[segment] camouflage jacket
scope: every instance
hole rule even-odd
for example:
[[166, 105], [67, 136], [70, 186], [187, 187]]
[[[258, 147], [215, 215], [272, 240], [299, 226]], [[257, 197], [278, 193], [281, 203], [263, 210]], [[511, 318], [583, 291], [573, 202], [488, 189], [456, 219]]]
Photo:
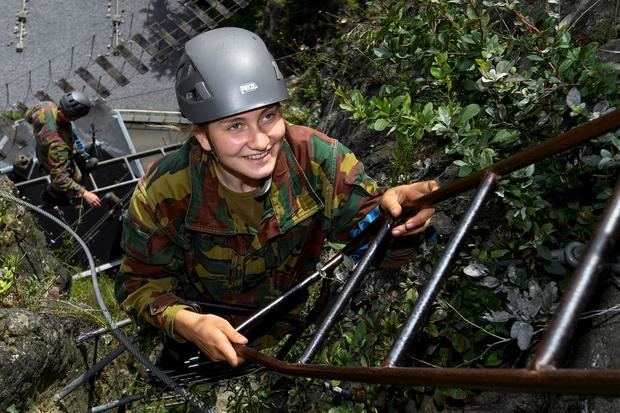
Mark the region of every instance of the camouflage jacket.
[[59, 120], [57, 104], [50, 102], [42, 102], [29, 108], [25, 115], [26, 121], [32, 124], [36, 143], [36, 150], [37, 158], [41, 165], [50, 175], [52, 188], [59, 192], [78, 191], [83, 187], [76, 181], [77, 175], [74, 160], [75, 143], [71, 123]]
[[[376, 211], [381, 192], [353, 153], [337, 141], [309, 128], [287, 124], [286, 138], [272, 175], [273, 183], [264, 201], [265, 205], [260, 226], [256, 229], [249, 227], [232, 212], [218, 193], [218, 184], [212, 161], [193, 137], [176, 152], [163, 158], [152, 166], [136, 187], [130, 206], [124, 217], [122, 246], [125, 253], [116, 282], [116, 295], [123, 308], [134, 318], [142, 319], [164, 330], [173, 338], [174, 317], [181, 308], [191, 308], [184, 300], [191, 300], [264, 306], [315, 269], [325, 239], [345, 243], [352, 237], [351, 230], [371, 211]], [[408, 246], [406, 254], [398, 253], [389, 256], [408, 259], [412, 249]], [[396, 259], [384, 264], [402, 265]]]

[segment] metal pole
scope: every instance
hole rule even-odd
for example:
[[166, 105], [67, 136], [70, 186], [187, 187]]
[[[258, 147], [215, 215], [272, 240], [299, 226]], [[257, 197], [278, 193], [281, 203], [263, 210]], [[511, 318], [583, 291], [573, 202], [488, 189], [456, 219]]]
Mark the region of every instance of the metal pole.
[[334, 324], [361, 280], [363, 275], [370, 266], [377, 252], [383, 244], [390, 236], [390, 231], [393, 225], [392, 219], [386, 217], [385, 223], [383, 224], [370, 244], [367, 250], [356, 266], [351, 276], [344, 286], [340, 294], [321, 323], [311, 341], [300, 358], [298, 363], [308, 363], [314, 356], [327, 336], [328, 331]]
[[116, 408], [128, 405], [136, 401], [142, 400], [146, 398], [146, 395], [142, 393], [127, 396], [117, 400], [113, 400], [105, 404], [93, 407], [90, 411], [90, 413], [98, 413], [107, 411]]
[[334, 366], [296, 363], [288, 363], [242, 345], [233, 344], [235, 351], [246, 359], [278, 373], [291, 376], [341, 380], [381, 384], [392, 384], [412, 386], [451, 387], [499, 391], [566, 394], [620, 395], [620, 369], [582, 369], [532, 370], [524, 368], [519, 369], [467, 368], [435, 368]]
[[[91, 338], [107, 333], [111, 333], [109, 326], [89, 332], [83, 333], [79, 335], [76, 341], [78, 344]], [[121, 328], [131, 324], [132, 320], [128, 318], [120, 321], [116, 323], [116, 327]]]
[[103, 358], [91, 368], [87, 370], [58, 392], [54, 397], [56, 401], [61, 400], [91, 378], [97, 374], [106, 366], [123, 353], [126, 349], [124, 345], [120, 345]]
[[418, 298], [407, 321], [403, 327], [399, 336], [396, 340], [384, 365], [391, 367], [397, 365], [403, 353], [410, 345], [415, 335], [423, 326], [433, 303], [461, 248], [477, 216], [495, 187], [500, 177], [492, 173], [488, 173], [471, 202], [469, 208], [455, 232], [440, 260], [436, 265], [430, 278]]
[[[289, 302], [299, 294], [306, 291], [309, 286], [321, 279], [321, 271], [317, 271], [312, 274], [286, 292], [242, 322], [239, 326], [236, 327], [236, 330], [242, 333], [248, 330], [255, 325], [262, 321], [268, 316], [272, 314], [282, 306]], [[341, 263], [343, 258], [342, 254], [337, 254], [322, 268], [322, 272], [331, 272]]]
[[613, 196], [600, 221], [580, 263], [574, 272], [547, 331], [538, 347], [537, 353], [528, 368], [536, 370], [555, 368], [565, 354], [567, 345], [575, 330], [579, 317], [585, 308], [600, 279], [600, 275], [604, 268], [604, 261], [614, 250], [615, 245], [620, 237], [620, 180], [618, 180]]

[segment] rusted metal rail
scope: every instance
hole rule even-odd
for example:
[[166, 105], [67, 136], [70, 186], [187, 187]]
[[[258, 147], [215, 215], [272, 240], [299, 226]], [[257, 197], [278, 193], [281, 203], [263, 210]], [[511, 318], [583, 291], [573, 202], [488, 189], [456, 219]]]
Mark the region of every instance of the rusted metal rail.
[[609, 395], [620, 395], [620, 370], [604, 370], [562, 369], [552, 370], [469, 368], [425, 368], [403, 367], [355, 367], [306, 364], [285, 362], [244, 346], [234, 344], [234, 349], [244, 358], [271, 370], [285, 375], [326, 379], [334, 379], [368, 383], [439, 387], [456, 387], [460, 388], [539, 393], [576, 394]]

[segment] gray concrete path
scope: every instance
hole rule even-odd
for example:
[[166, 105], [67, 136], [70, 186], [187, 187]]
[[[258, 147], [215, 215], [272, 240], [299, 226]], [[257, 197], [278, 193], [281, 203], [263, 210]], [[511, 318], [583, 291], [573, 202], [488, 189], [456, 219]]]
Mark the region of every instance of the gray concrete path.
[[[0, 110], [8, 110], [18, 101], [30, 104], [38, 100], [34, 94], [37, 90], [43, 90], [56, 100], [65, 92], [54, 83], [64, 77], [75, 89], [82, 90], [91, 97], [97, 96], [94, 90], [74, 72], [77, 68], [83, 67], [93, 74], [99, 83], [111, 92], [106, 101], [110, 107], [167, 110], [177, 110], [173, 89], [173, 71], [177, 59], [170, 58], [162, 62], [153, 61], [150, 55], [130, 39], [135, 33], [142, 33], [148, 38], [153, 38], [146, 26], [164, 21], [166, 14], [180, 7], [178, 2], [162, 0], [55, 0], [51, 1], [31, 0], [25, 2], [28, 11], [25, 26], [27, 34], [23, 39], [23, 52], [17, 52], [18, 34], [14, 33], [17, 22], [16, 13], [22, 9], [23, 0], [1, 0], [0, 5], [0, 76]], [[121, 38], [125, 40], [125, 45], [151, 69], [142, 75], [121, 57], [113, 55], [108, 47], [113, 41], [113, 16], [118, 13], [123, 19], [119, 26]], [[98, 55], [103, 55], [130, 80], [128, 85], [122, 87], [94, 61]]]

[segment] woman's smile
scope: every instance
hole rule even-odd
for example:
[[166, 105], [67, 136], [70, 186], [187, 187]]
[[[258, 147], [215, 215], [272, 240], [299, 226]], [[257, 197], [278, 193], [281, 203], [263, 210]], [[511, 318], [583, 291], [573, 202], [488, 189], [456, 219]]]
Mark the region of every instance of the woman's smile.
[[250, 160], [255, 161], [261, 160], [270, 155], [271, 149], [270, 147], [269, 149], [264, 151], [257, 154], [249, 155], [244, 157]]

